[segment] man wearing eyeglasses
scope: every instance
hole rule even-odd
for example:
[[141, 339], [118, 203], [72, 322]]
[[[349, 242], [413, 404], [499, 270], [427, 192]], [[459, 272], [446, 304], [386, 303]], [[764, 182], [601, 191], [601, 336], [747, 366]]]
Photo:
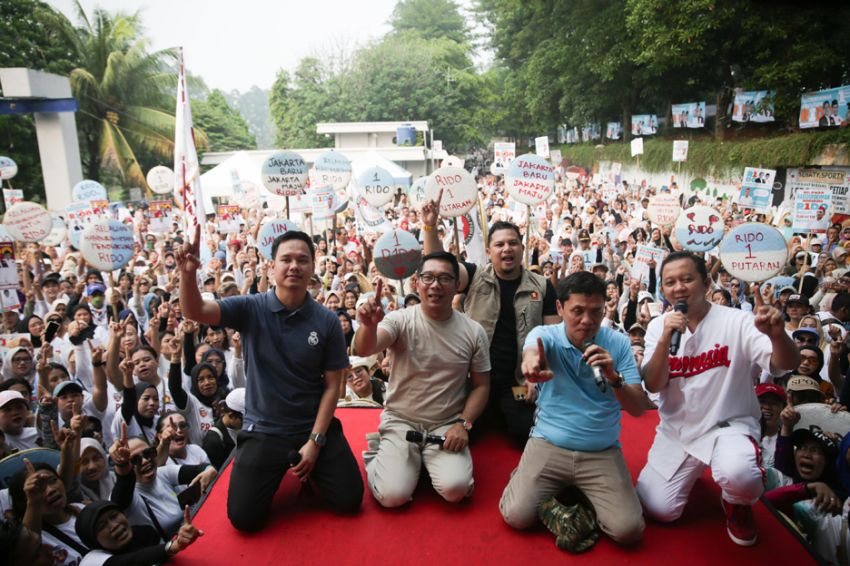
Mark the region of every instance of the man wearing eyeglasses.
[[[379, 428], [380, 440], [373, 460], [364, 455], [369, 486], [376, 500], [384, 507], [398, 507], [411, 500], [423, 462], [438, 493], [448, 502], [457, 502], [471, 495], [473, 489], [472, 460], [468, 447], [468, 432], [485, 407], [488, 399], [490, 365], [487, 337], [482, 326], [465, 315], [453, 310], [452, 301], [457, 291], [459, 267], [455, 257], [444, 251], [423, 256], [418, 272], [417, 289], [421, 304], [392, 312], [385, 317], [380, 300], [382, 284], [379, 279], [375, 295], [358, 308], [357, 317], [360, 325], [355, 335], [355, 349], [360, 355], [369, 356], [387, 348], [392, 359], [387, 397]], [[431, 441], [419, 444], [406, 440], [408, 431], [415, 431]]]
[[601, 530], [618, 543], [629, 544], [641, 539], [644, 526], [641, 507], [619, 444], [621, 408], [636, 417], [642, 414], [646, 405], [640, 377], [628, 338], [612, 329], [601, 327], [607, 299], [605, 282], [591, 273], [582, 270], [559, 282], [557, 308], [565, 324], [536, 327], [527, 337], [522, 356], [522, 371], [526, 380], [538, 388], [537, 410], [535, 422], [518, 467], [513, 473], [500, 501], [500, 509], [506, 522], [515, 528], [524, 529], [536, 524], [540, 504], [570, 486], [579, 488], [594, 506]]

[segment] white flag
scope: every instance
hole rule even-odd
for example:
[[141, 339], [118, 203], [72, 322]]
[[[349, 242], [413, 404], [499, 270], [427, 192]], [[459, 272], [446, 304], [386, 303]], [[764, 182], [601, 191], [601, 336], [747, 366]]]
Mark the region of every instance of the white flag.
[[185, 75], [183, 57], [183, 48], [179, 47], [178, 83], [176, 113], [174, 158], [175, 188], [175, 197], [177, 204], [184, 210], [184, 219], [190, 239], [194, 237], [194, 229], [197, 224], [204, 226], [206, 214], [201, 194], [199, 165], [192, 126], [192, 116], [189, 98], [185, 82]]
[[481, 219], [478, 207], [474, 207], [470, 212], [461, 216], [459, 220], [459, 228], [461, 228], [461, 236], [466, 252], [466, 261], [480, 266], [487, 265], [488, 257], [485, 251], [483, 233], [483, 229], [481, 225]]

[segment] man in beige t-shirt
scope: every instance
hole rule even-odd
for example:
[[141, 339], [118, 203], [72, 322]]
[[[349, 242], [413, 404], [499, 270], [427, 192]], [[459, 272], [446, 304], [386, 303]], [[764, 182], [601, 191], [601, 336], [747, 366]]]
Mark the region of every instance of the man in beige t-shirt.
[[[384, 507], [397, 507], [409, 501], [417, 484], [423, 461], [438, 494], [448, 501], [456, 502], [470, 495], [473, 488], [472, 461], [468, 446], [468, 431], [485, 407], [489, 393], [489, 346], [485, 331], [477, 322], [452, 309], [452, 300], [457, 290], [459, 267], [455, 257], [444, 251], [423, 256], [418, 272], [417, 291], [422, 300], [420, 305], [393, 312], [385, 318], [379, 299], [381, 295], [380, 282], [375, 295], [357, 310], [360, 325], [355, 335], [355, 350], [362, 355], [370, 355], [387, 348], [392, 361], [386, 402], [379, 429], [380, 441], [376, 457], [366, 465], [369, 486], [374, 496]], [[442, 444], [435, 442], [420, 444], [407, 441], [406, 436], [410, 430], [442, 439]]]

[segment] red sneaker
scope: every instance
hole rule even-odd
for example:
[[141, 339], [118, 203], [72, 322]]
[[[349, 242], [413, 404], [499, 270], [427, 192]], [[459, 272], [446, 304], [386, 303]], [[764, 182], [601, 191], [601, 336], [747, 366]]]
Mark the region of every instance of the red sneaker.
[[751, 506], [728, 503], [721, 499], [727, 522], [727, 532], [732, 541], [741, 546], [751, 546], [755, 544], [758, 536], [754, 518]]

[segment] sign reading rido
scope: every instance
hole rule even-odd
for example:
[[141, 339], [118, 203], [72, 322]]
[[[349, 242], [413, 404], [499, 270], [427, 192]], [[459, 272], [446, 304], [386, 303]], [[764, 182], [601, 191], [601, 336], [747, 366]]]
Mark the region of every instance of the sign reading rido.
[[3, 223], [9, 233], [16, 241], [32, 243], [41, 241], [51, 232], [53, 221], [50, 213], [41, 206], [32, 202], [19, 202], [10, 207], [4, 216]]
[[776, 229], [765, 224], [757, 223], [744, 223], [730, 230], [720, 244], [720, 256], [722, 264], [732, 276], [748, 282], [757, 282], [764, 281], [778, 274], [784, 268], [788, 255], [787, 244], [782, 234]]
[[107, 192], [105, 187], [96, 181], [90, 180], [82, 180], [73, 187], [72, 192], [72, 200], [77, 202], [82, 201], [86, 202], [94, 200], [108, 200]]
[[668, 193], [663, 193], [654, 196], [650, 199], [647, 210], [647, 215], [652, 222], [661, 226], [669, 226], [675, 223], [681, 211], [681, 206], [678, 197]]
[[419, 264], [421, 256], [421, 246], [417, 239], [409, 232], [399, 229], [388, 231], [377, 240], [374, 247], [374, 259], [376, 267], [380, 273], [389, 278], [396, 279], [402, 279], [410, 276], [415, 272]]
[[418, 179], [407, 188], [406, 192], [410, 205], [417, 210], [421, 208], [425, 202], [427, 202], [428, 198], [426, 194], [426, 186], [429, 178], [426, 175]]
[[706, 252], [716, 247], [722, 240], [725, 229], [725, 223], [720, 213], [711, 207], [703, 206], [694, 206], [682, 211], [675, 224], [675, 237], [685, 250], [697, 252]]
[[532, 154], [526, 154], [515, 159], [509, 166], [505, 176], [505, 185], [508, 192], [514, 199], [521, 203], [533, 206], [542, 203], [552, 195], [555, 181], [554, 168], [545, 158]]
[[167, 194], [172, 192], [174, 188], [175, 176], [173, 171], [169, 168], [163, 165], [159, 165], [152, 168], [148, 173], [146, 177], [146, 181], [153, 192], [157, 194]]
[[427, 177], [425, 191], [427, 199], [436, 201], [442, 189], [442, 198], [440, 202], [440, 215], [448, 217], [456, 217], [461, 216], [473, 208], [477, 200], [477, 187], [474, 177], [464, 169], [455, 167], [441, 167]]
[[289, 151], [281, 151], [272, 155], [264, 161], [261, 171], [262, 184], [272, 193], [282, 196], [295, 196], [301, 194], [308, 176], [308, 167], [302, 156], [295, 152]]
[[116, 220], [110, 219], [102, 219], [94, 222], [84, 230], [81, 240], [81, 253], [88, 263], [100, 270], [111, 271], [119, 269], [127, 264], [134, 255], [134, 244], [133, 231], [131, 227]]
[[377, 166], [364, 170], [357, 179], [357, 184], [360, 188], [360, 192], [368, 203], [377, 208], [389, 203], [393, 199], [396, 189], [396, 185], [391, 173], [385, 169]]
[[18, 167], [14, 160], [8, 157], [4, 156], [0, 156], [0, 180], [7, 180], [12, 178], [16, 175], [18, 171]]
[[348, 184], [352, 175], [352, 168], [350, 160], [344, 155], [338, 152], [331, 151], [320, 154], [315, 161], [310, 177], [311, 179], [311, 185], [322, 186], [331, 186], [338, 191], [345, 188]]

